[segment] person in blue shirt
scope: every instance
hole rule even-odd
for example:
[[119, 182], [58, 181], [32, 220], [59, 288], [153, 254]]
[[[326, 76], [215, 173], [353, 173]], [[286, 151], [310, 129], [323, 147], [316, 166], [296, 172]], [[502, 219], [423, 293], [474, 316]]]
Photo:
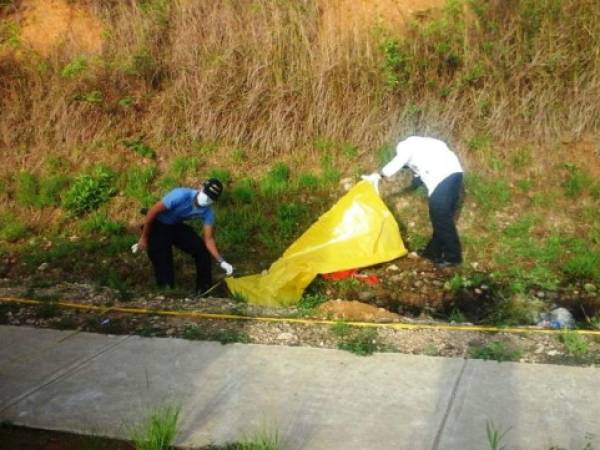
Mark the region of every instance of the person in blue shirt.
[[[142, 234], [137, 244], [137, 250], [146, 250], [153, 265], [158, 287], [174, 287], [175, 282], [172, 247], [176, 247], [193, 257], [196, 265], [196, 291], [201, 293], [209, 289], [212, 283], [211, 266], [211, 254], [219, 263], [221, 268], [230, 276], [233, 272], [233, 267], [223, 259], [217, 247], [214, 236], [215, 215], [211, 205], [218, 199], [223, 189], [222, 183], [218, 180], [213, 178], [204, 182], [200, 190], [182, 187], [173, 189], [152, 207], [148, 211], [145, 217]], [[202, 238], [188, 225], [183, 222], [199, 218], [203, 223], [203, 234]]]

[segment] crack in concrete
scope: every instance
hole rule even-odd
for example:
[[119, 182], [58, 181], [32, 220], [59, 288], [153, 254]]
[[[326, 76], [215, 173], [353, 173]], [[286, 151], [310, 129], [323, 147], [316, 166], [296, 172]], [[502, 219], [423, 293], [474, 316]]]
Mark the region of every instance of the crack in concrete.
[[84, 366], [89, 362], [106, 353], [125, 342], [129, 340], [132, 336], [127, 336], [114, 343], [103, 348], [99, 351], [86, 358], [80, 359], [74, 362], [67, 367], [54, 372], [46, 381], [8, 401], [5, 405], [0, 408], [0, 414], [16, 404], [29, 397], [35, 393], [52, 384], [74, 373]]
[[441, 438], [454, 403], [455, 398], [461, 381], [468, 362], [469, 360], [465, 359], [453, 387], [444, 415], [437, 432], [432, 446], [432, 450], [438, 450], [439, 448]]

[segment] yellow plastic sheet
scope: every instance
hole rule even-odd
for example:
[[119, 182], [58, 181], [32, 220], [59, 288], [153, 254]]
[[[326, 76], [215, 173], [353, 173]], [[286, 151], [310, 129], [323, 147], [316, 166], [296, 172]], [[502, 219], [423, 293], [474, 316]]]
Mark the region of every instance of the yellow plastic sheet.
[[247, 299], [250, 303], [266, 305], [291, 305], [298, 302], [304, 290], [318, 274], [364, 267], [391, 260], [407, 254], [396, 221], [371, 184], [365, 180], [357, 184], [285, 251], [281, 258], [274, 262], [266, 273], [237, 278], [228, 278], [226, 282], [230, 291]]

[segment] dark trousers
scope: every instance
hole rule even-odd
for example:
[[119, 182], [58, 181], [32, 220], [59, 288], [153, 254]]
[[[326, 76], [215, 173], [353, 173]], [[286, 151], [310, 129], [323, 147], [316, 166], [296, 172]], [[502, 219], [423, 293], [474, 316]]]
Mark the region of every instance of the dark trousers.
[[454, 263], [458, 263], [462, 262], [462, 257], [461, 246], [454, 220], [455, 214], [457, 213], [462, 190], [463, 178], [463, 173], [454, 173], [443, 180], [434, 190], [429, 199], [429, 214], [433, 229], [433, 234], [431, 239], [423, 251], [423, 256], [433, 260], [444, 260]]
[[210, 254], [207, 249], [203, 240], [191, 227], [182, 223], [172, 225], [164, 224], [156, 219], [152, 225], [149, 237], [148, 254], [154, 268], [157, 286], [174, 288], [175, 282], [172, 247], [174, 246], [193, 257], [196, 265], [196, 290], [202, 292], [209, 288], [212, 283]]

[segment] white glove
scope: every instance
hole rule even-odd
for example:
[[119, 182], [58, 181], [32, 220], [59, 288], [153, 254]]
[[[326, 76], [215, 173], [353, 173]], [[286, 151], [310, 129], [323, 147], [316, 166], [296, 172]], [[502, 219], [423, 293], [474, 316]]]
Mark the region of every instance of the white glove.
[[361, 179], [365, 180], [371, 183], [375, 189], [378, 194], [379, 192], [379, 183], [382, 177], [379, 173], [373, 173], [369, 175], [363, 175], [362, 174]]
[[136, 243], [132, 245], [131, 248], [132, 253], [135, 254], [138, 252], [138, 243]]
[[232, 265], [225, 261], [221, 261], [223, 262], [220, 262], [220, 266], [225, 272], [227, 277], [233, 274], [234, 269]]

